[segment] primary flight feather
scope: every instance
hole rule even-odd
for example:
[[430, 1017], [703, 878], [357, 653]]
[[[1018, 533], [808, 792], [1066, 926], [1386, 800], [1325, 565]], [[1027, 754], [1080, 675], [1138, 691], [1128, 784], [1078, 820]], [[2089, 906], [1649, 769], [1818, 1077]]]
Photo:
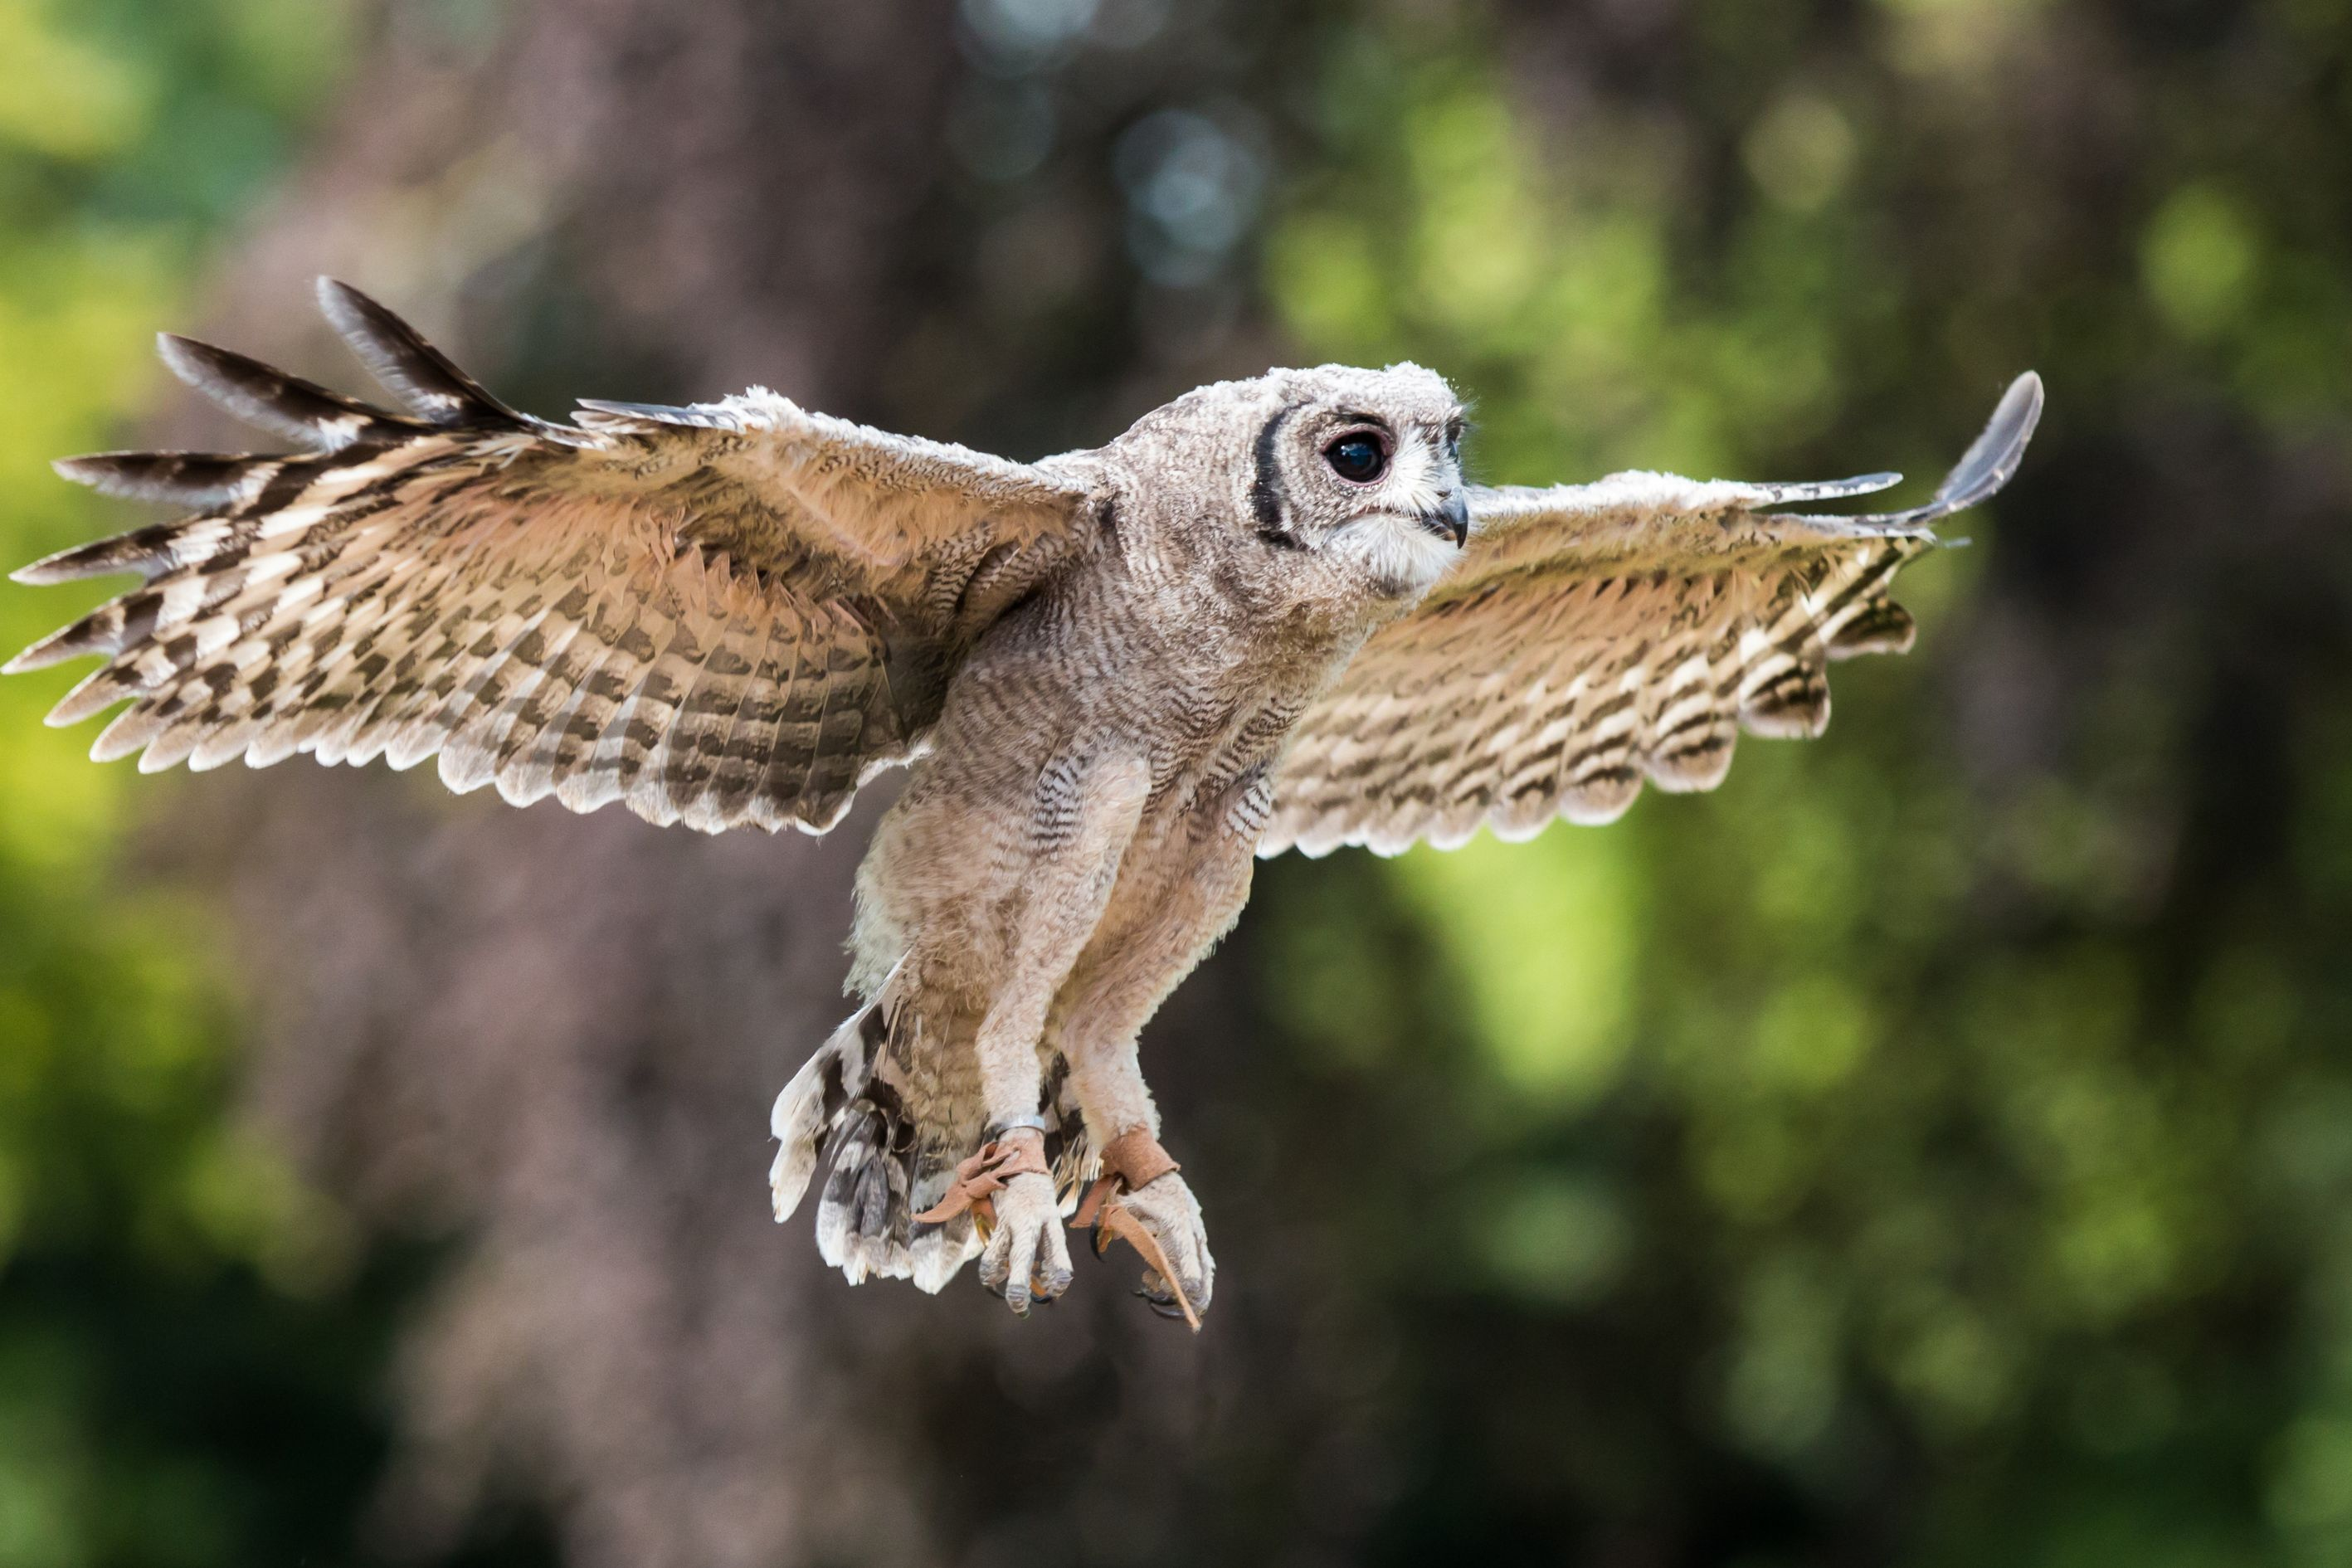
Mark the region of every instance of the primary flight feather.
[[1139, 1247], [1154, 1304], [1197, 1322], [1214, 1282], [1198, 1203], [1166, 1152], [1134, 1047], [1140, 1026], [1240, 911], [1255, 855], [1363, 844], [1381, 853], [1615, 817], [1642, 788], [1712, 789], [1740, 733], [1815, 735], [1828, 719], [1830, 660], [1908, 647], [1914, 627], [1887, 589], [1944, 517], [1988, 499], [2015, 472], [2042, 403], [2029, 373], [1930, 502], [1905, 512], [1826, 519], [1770, 510], [1864, 494], [1895, 477], [1772, 486], [1634, 473], [1548, 489], [1469, 486], [1461, 475], [1462, 408], [1444, 380], [1413, 365], [1286, 371], [1194, 390], [1100, 447], [1024, 464], [814, 415], [764, 389], [690, 408], [586, 401], [567, 426], [508, 408], [380, 304], [323, 279], [322, 308], [402, 409], [379, 408], [190, 339], [162, 340], [172, 371], [297, 454], [116, 453], [60, 461], [66, 478], [189, 514], [52, 556], [15, 574], [31, 584], [131, 573], [141, 584], [9, 661], [9, 673], [92, 655], [103, 660], [50, 714], [68, 724], [124, 703], [92, 750], [149, 769], [282, 761], [437, 763], [449, 786], [590, 810], [616, 800], [656, 824], [826, 831], [877, 770], [913, 767], [861, 868], [852, 983], [863, 1003], [778, 1097], [773, 1199], [781, 1220], [819, 1178], [819, 1247], [848, 1277], [905, 1276], [935, 1291], [969, 1259], [1017, 1311], [1067, 1287], [1063, 1217]]

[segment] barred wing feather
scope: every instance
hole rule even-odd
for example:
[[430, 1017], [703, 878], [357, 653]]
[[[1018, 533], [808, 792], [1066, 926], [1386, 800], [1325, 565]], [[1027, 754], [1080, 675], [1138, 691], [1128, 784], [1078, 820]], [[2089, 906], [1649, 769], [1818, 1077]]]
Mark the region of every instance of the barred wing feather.
[[323, 762], [414, 763], [437, 753], [442, 778], [461, 792], [491, 784], [518, 805], [551, 795], [582, 812], [617, 800], [656, 823], [825, 830], [870, 773], [912, 756], [936, 717], [948, 673], [988, 623], [1082, 546], [1086, 489], [1045, 469], [856, 426], [761, 391], [693, 408], [587, 403], [572, 426], [535, 419], [501, 405], [390, 312], [345, 285], [321, 280], [325, 312], [406, 412], [372, 406], [212, 346], [165, 337], [162, 353], [174, 373], [248, 422], [306, 449], [285, 458], [134, 452], [63, 460], [61, 473], [110, 493], [180, 505], [192, 514], [52, 556], [15, 574], [27, 584], [135, 572], [142, 584], [16, 657], [11, 673], [92, 654], [107, 661], [57, 705], [50, 722], [71, 723], [128, 700], [93, 748], [100, 759], [140, 752], [142, 771], [311, 752]]
[[1725, 775], [1740, 730], [1769, 736], [1818, 735], [1829, 719], [1828, 662], [1854, 655], [1907, 650], [1915, 627], [1887, 590], [1898, 569], [1937, 543], [1933, 524], [1994, 494], [2015, 470], [2042, 408], [2042, 384], [2030, 373], [2011, 386], [1985, 431], [1928, 503], [1904, 512], [1845, 518], [1788, 515], [1766, 508], [1864, 494], [1896, 482], [1884, 474], [1812, 485], [1762, 485], [1628, 472], [1586, 486], [1473, 489], [1471, 538], [1460, 565], [1412, 612], [1375, 634], [1298, 725], [1276, 777], [1275, 815], [1259, 853], [1296, 847], [1311, 856], [1349, 844], [1392, 855], [1423, 839], [1451, 848], [1487, 825], [1505, 839], [1530, 837], [1557, 816], [1595, 824], [1622, 815], [1648, 780], [1669, 791], [1711, 790]]

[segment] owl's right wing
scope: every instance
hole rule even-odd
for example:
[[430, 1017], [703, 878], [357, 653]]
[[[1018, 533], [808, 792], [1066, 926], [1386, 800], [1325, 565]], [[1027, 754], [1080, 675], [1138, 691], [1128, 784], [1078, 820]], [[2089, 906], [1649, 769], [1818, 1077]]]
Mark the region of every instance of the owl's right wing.
[[1311, 856], [1350, 843], [1392, 855], [1423, 839], [1450, 848], [1488, 825], [1502, 837], [1527, 837], [1558, 816], [1602, 823], [1624, 811], [1648, 779], [1671, 791], [1711, 790], [1726, 773], [1740, 730], [1772, 736], [1818, 735], [1829, 718], [1828, 661], [1909, 647], [1914, 624], [1887, 594], [1897, 570], [1937, 543], [1932, 524], [1994, 495], [2015, 471], [2042, 409], [2042, 384], [2029, 373], [2011, 385], [1982, 434], [1927, 503], [1905, 512], [1845, 518], [1788, 515], [1766, 508], [1866, 493], [1896, 482], [1895, 474], [1801, 486], [1699, 481], [1643, 472], [1555, 489], [1473, 489], [1465, 558], [1413, 611], [1376, 633], [1298, 723], [1275, 778], [1275, 812], [1259, 853], [1295, 847]]
[[438, 752], [441, 777], [461, 792], [490, 783], [517, 805], [552, 795], [579, 812], [617, 800], [656, 823], [825, 830], [867, 774], [914, 755], [937, 716], [949, 673], [989, 622], [1086, 547], [1092, 506], [1085, 486], [1045, 469], [814, 415], [763, 389], [690, 409], [584, 402], [572, 426], [520, 415], [494, 398], [390, 312], [347, 286], [321, 279], [322, 308], [407, 414], [390, 413], [188, 339], [163, 339], [165, 361], [186, 381], [250, 423], [307, 449], [292, 457], [120, 453], [61, 461], [60, 473], [110, 493], [176, 504], [192, 514], [60, 553], [15, 574], [32, 584], [133, 572], [143, 584], [16, 657], [8, 673], [94, 654], [108, 661], [59, 701], [49, 721], [67, 724], [129, 700], [92, 749], [100, 760], [140, 752], [142, 771], [312, 752], [321, 761], [409, 765]]

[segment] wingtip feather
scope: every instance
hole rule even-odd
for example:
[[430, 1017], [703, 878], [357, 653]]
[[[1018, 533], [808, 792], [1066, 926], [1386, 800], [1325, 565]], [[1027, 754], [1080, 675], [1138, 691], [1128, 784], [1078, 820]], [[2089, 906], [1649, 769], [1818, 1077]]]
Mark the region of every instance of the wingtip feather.
[[315, 288], [322, 313], [373, 376], [421, 417], [443, 427], [470, 424], [529, 429], [539, 426], [496, 398], [397, 314], [357, 289], [330, 277], [320, 276]]
[[218, 378], [207, 362], [210, 346], [170, 331], [156, 333], [156, 355], [171, 374], [184, 385], [208, 398], [215, 397]]
[[1846, 499], [1885, 490], [1900, 483], [1904, 476], [1896, 471], [1883, 471], [1823, 481], [1777, 483], [1757, 486], [1763, 498], [1754, 504], [1767, 507], [1829, 500]]
[[111, 497], [182, 507], [192, 511], [205, 511], [239, 502], [280, 466], [277, 461], [247, 455], [170, 451], [142, 452], [128, 451], [91, 454], [52, 459], [52, 469], [60, 477]]
[[1927, 526], [1989, 500], [2007, 485], [2018, 469], [2043, 410], [2045, 393], [2039, 373], [2028, 370], [2011, 381], [1982, 431], [1948, 474], [1929, 501], [1904, 511], [1846, 519], [1847, 522], [1872, 526], [1885, 532]]
[[214, 346], [179, 333], [165, 331], [156, 333], [156, 351], [159, 359], [176, 378], [192, 388], [202, 391], [210, 378], [207, 360]]
[[105, 651], [89, 642], [91, 617], [85, 617], [42, 637], [16, 653], [0, 667], [0, 676], [29, 673], [67, 662], [80, 656]]
[[2030, 370], [2016, 377], [2006, 390], [1984, 428], [1938, 489], [1933, 505], [1948, 513], [1981, 503], [1999, 492], [2016, 473], [2042, 413], [2046, 393], [2039, 374]]
[[84, 564], [97, 544], [109, 542], [100, 541], [58, 552], [15, 569], [9, 574], [9, 581], [26, 586], [40, 587], [61, 585], [95, 574]]
[[314, 279], [314, 296], [321, 310], [340, 331], [342, 326], [341, 317], [355, 310], [355, 302], [373, 303], [364, 294], [352, 286], [328, 274], [320, 273]]

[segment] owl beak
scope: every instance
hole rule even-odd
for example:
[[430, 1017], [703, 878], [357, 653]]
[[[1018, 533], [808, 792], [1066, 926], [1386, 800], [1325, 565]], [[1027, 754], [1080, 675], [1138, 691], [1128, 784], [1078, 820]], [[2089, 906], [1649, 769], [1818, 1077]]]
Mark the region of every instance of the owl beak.
[[1469, 522], [1465, 499], [1458, 489], [1448, 493], [1442, 504], [1435, 511], [1423, 514], [1420, 520], [1423, 525], [1430, 531], [1451, 539], [1458, 549], [1466, 545]]

